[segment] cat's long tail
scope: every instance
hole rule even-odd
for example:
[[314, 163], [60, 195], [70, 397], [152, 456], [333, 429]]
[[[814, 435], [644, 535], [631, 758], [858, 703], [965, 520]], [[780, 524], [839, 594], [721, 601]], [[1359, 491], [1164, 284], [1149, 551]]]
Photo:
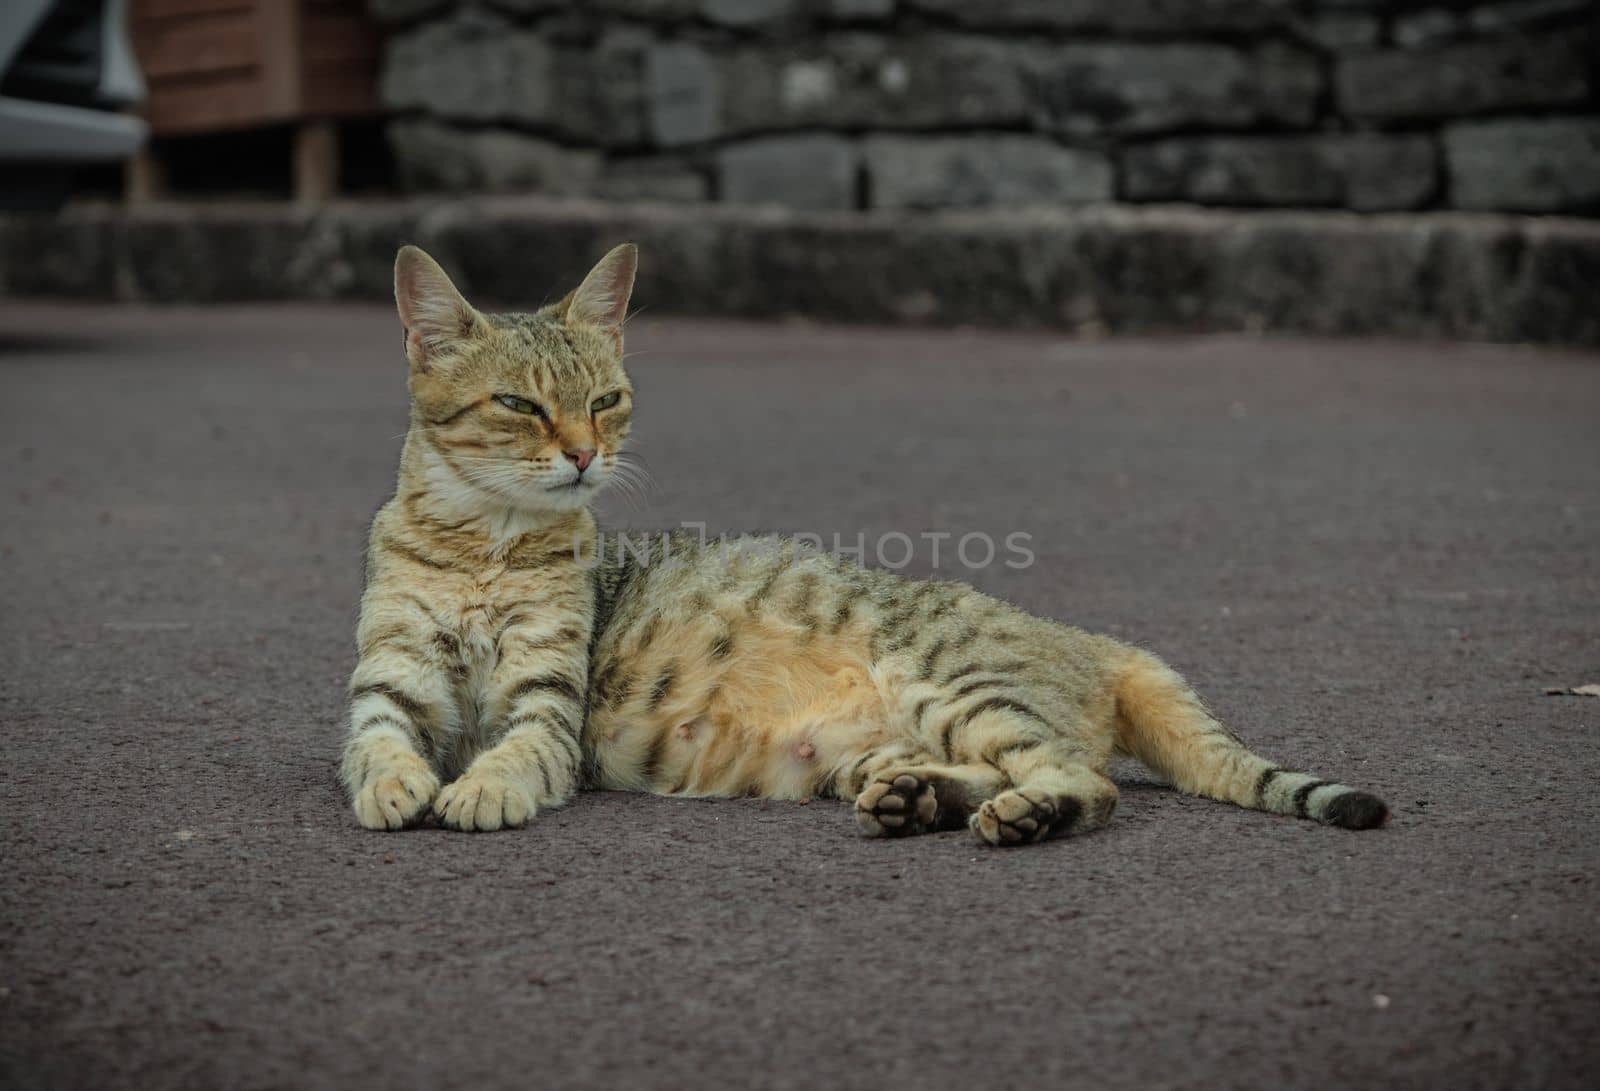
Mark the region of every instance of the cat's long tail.
[[1285, 770], [1256, 754], [1208, 712], [1199, 698], [1181, 677], [1153, 655], [1134, 650], [1117, 685], [1118, 747], [1169, 779], [1178, 789], [1254, 809], [1312, 819], [1343, 828], [1364, 829], [1382, 826], [1390, 816], [1386, 803], [1372, 794], [1302, 773]]

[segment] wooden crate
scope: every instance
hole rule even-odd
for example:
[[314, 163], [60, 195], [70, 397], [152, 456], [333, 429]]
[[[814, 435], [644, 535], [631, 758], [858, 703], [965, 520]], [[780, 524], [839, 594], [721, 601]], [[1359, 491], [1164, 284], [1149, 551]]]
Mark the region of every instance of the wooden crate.
[[[131, 0], [130, 34], [148, 89], [143, 111], [155, 137], [226, 131], [281, 124], [296, 125], [296, 196], [314, 199], [329, 195], [336, 186], [338, 119], [376, 114], [380, 37], [361, 0]], [[147, 189], [157, 189], [158, 163], [146, 157]]]

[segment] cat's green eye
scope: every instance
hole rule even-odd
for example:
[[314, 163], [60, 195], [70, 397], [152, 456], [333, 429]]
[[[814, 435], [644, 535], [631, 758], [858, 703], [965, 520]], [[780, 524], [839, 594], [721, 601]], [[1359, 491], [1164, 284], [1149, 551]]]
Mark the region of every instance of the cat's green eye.
[[592, 402], [590, 407], [591, 413], [597, 413], [613, 407], [620, 401], [621, 392], [611, 392], [599, 398]]
[[495, 396], [495, 400], [508, 408], [520, 413], [534, 415], [543, 415], [542, 411], [536, 403], [513, 395], [502, 394]]

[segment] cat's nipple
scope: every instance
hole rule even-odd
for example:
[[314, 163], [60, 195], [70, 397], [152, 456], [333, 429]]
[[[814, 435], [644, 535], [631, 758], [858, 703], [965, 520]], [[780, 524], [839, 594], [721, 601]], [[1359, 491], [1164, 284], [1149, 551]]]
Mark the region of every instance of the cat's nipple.
[[680, 723], [675, 727], [673, 732], [676, 737], [682, 740], [688, 741], [692, 741], [695, 731], [695, 724], [691, 721]]
[[797, 758], [804, 761], [808, 761], [814, 758], [816, 754], [816, 750], [814, 745], [810, 739], [803, 739], [794, 747], [794, 753]]

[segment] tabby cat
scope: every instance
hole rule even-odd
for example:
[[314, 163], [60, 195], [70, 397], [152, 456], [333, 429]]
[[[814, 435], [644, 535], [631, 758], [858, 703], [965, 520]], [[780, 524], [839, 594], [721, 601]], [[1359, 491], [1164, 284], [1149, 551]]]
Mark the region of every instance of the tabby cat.
[[1249, 750], [1159, 658], [1115, 640], [1034, 617], [958, 583], [910, 581], [791, 542], [751, 538], [705, 547], [686, 533], [653, 538], [646, 551], [609, 549], [586, 505], [617, 473], [634, 403], [622, 362], [622, 326], [637, 267], [634, 246], [610, 251], [568, 297], [533, 314], [484, 314], [471, 307], [431, 257], [409, 245], [398, 253], [394, 281], [409, 367], [411, 414], [394, 496], [377, 513], [371, 531], [342, 775], [362, 826], [395, 830], [433, 815], [442, 826], [465, 831], [517, 827], [586, 786], [691, 796], [853, 799], [856, 824], [870, 836], [897, 836], [968, 827], [990, 845], [1025, 845], [1106, 825], [1119, 795], [1105, 771], [1114, 755], [1133, 755], [1184, 791], [1358, 830], [1384, 824], [1389, 809], [1373, 795], [1278, 767]]

